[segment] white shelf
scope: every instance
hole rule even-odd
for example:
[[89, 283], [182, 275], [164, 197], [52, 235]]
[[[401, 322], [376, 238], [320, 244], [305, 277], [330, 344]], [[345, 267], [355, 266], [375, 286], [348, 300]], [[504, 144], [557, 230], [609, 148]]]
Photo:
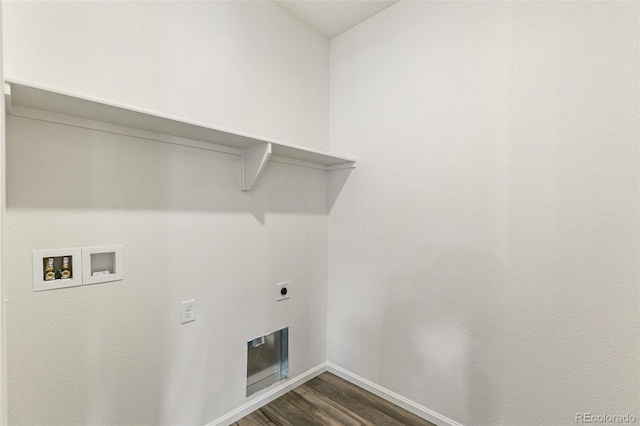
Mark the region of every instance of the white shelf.
[[313, 150], [214, 127], [204, 124], [180, 119], [155, 112], [39, 86], [8, 79], [5, 83], [6, 114], [20, 115], [26, 111], [44, 111], [48, 113], [47, 118], [55, 117], [56, 121], [67, 122], [74, 119], [78, 119], [104, 123], [110, 125], [202, 142], [228, 148], [225, 152], [235, 153], [242, 156], [242, 190], [250, 190], [258, 179], [266, 163], [270, 158], [294, 164], [305, 165], [329, 171], [355, 167], [356, 161], [351, 158], [336, 156]]

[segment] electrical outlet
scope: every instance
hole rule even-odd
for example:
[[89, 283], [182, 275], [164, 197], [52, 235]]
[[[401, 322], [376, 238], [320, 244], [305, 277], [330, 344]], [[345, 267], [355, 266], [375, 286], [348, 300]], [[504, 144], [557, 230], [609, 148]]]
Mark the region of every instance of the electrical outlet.
[[289, 299], [291, 295], [291, 283], [289, 282], [284, 282], [276, 285], [276, 301], [280, 301], [282, 300]]
[[196, 313], [195, 298], [190, 300], [184, 301], [181, 304], [181, 322], [184, 324], [196, 320]]

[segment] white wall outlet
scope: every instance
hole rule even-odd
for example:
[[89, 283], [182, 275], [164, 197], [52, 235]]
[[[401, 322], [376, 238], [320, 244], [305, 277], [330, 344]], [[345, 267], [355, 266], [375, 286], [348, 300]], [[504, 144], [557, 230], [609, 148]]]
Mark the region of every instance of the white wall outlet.
[[196, 320], [196, 313], [195, 298], [190, 300], [184, 301], [181, 304], [181, 321], [183, 324], [186, 323], [191, 322]]
[[276, 285], [276, 301], [280, 301], [282, 300], [289, 299], [291, 295], [291, 283], [289, 282], [284, 282]]

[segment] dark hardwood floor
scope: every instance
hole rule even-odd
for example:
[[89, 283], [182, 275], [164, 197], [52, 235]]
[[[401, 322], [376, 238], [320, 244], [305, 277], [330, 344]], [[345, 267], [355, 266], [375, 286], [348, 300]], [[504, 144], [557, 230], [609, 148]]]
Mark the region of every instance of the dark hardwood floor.
[[326, 372], [298, 387], [236, 422], [233, 426], [252, 426], [267, 425], [290, 426], [341, 426], [372, 425], [395, 426], [436, 426], [431, 423], [365, 390], [330, 373]]

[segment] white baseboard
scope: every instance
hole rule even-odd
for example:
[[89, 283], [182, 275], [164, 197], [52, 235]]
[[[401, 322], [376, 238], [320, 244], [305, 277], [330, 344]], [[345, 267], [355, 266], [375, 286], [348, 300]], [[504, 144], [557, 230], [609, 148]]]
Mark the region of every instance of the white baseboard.
[[322, 373], [328, 370], [325, 362], [315, 367], [290, 380], [286, 380], [284, 383], [242, 406], [208, 424], [207, 426], [227, 426], [237, 421], [288, 392], [294, 388], [308, 381]]
[[331, 363], [326, 363], [326, 371], [330, 372], [380, 397], [400, 407], [439, 426], [464, 426], [459, 423], [447, 417], [429, 409], [363, 378]]
[[288, 392], [297, 386], [301, 385], [326, 371], [330, 372], [378, 396], [410, 412], [439, 426], [463, 426], [463, 425], [447, 417], [420, 405], [406, 398], [350, 372], [336, 365], [327, 362], [319, 365], [271, 390], [246, 404], [210, 423], [205, 426], [227, 426], [237, 421]]

